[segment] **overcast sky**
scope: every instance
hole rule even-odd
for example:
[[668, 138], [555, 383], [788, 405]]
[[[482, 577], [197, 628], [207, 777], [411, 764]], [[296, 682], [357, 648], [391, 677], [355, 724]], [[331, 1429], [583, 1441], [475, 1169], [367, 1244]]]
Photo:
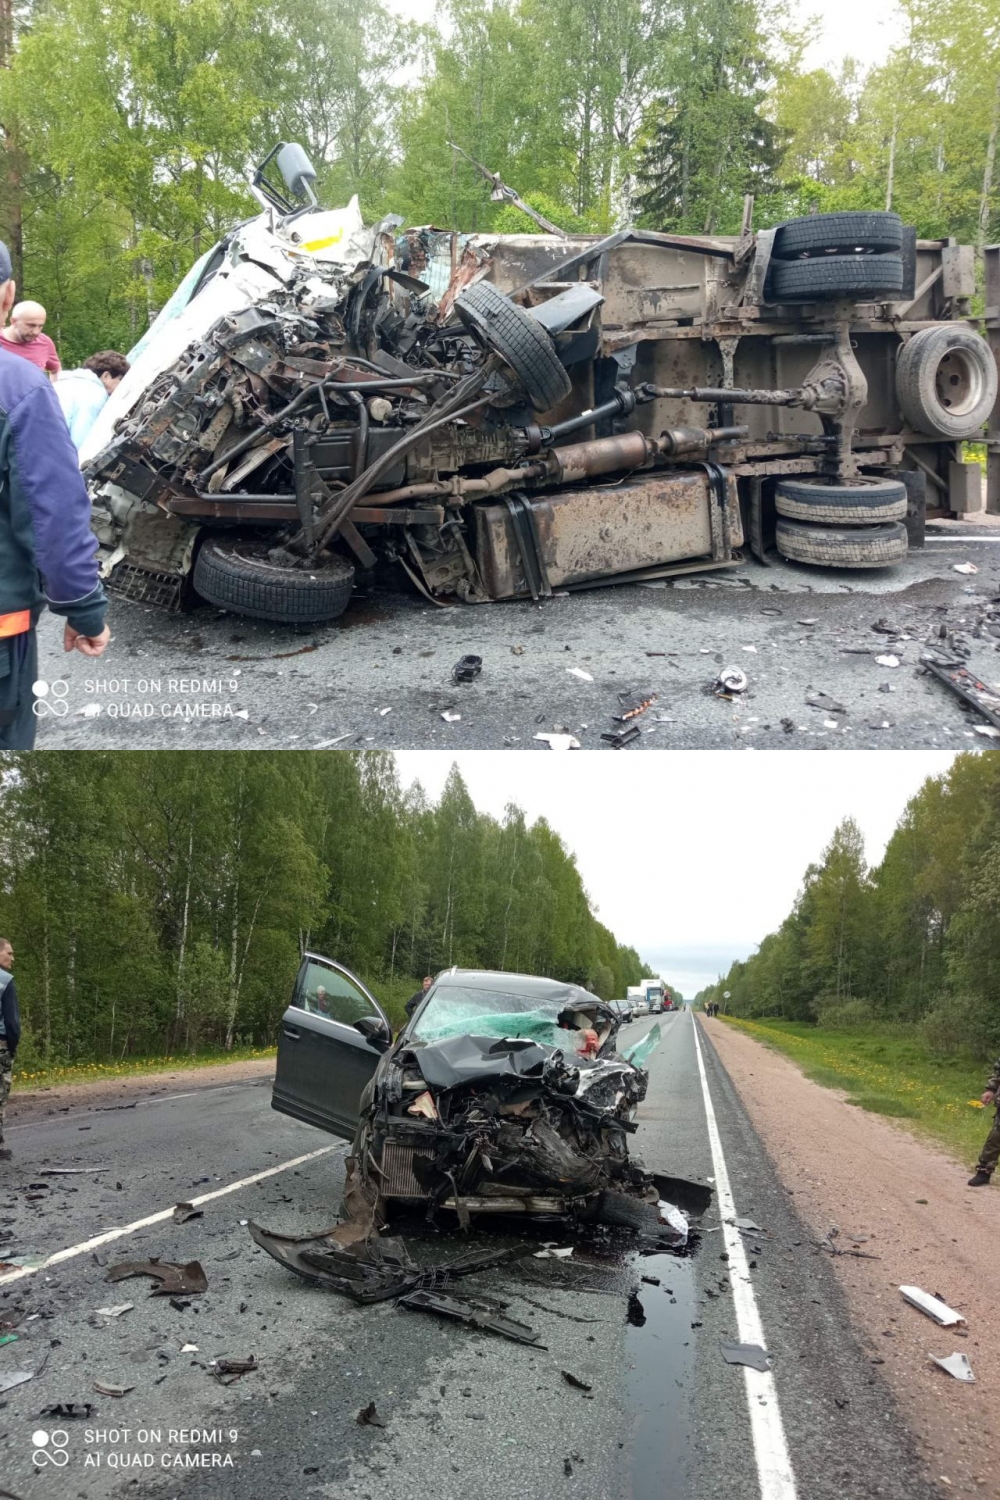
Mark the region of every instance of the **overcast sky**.
[[[808, 68], [828, 67], [835, 70], [846, 56], [852, 56], [866, 67], [881, 63], [901, 31], [898, 7], [893, 0], [789, 0], [794, 24], [799, 27], [815, 16], [820, 24], [820, 34], [806, 54], [805, 63]], [[410, 19], [423, 23], [433, 20], [443, 10], [439, 0], [387, 0], [389, 8]]]
[[599, 916], [620, 941], [632, 945], [689, 998], [727, 969], [734, 959], [748, 956], [789, 911], [807, 865], [818, 858], [841, 818], [852, 814], [864, 832], [869, 863], [877, 863], [906, 803], [928, 776], [945, 771], [953, 753], [908, 751], [742, 752], [476, 752], [410, 751], [395, 754], [404, 786], [418, 780], [436, 801], [452, 764], [457, 762], [476, 807], [501, 819], [507, 802], [520, 804], [531, 822], [544, 815], [572, 851]]

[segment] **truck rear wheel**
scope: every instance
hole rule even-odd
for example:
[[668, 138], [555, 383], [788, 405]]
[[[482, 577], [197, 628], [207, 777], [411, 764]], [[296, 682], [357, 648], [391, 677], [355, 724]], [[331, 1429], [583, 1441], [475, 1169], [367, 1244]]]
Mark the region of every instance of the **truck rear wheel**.
[[869, 569], [889, 567], [901, 562], [907, 554], [907, 533], [904, 525], [899, 522], [853, 527], [833, 527], [808, 523], [779, 516], [776, 529], [776, 542], [779, 553], [787, 559], [813, 565], [857, 569]]
[[908, 423], [919, 432], [950, 439], [967, 439], [979, 436], [996, 403], [998, 384], [996, 360], [984, 338], [967, 328], [943, 324], [921, 330], [905, 344], [899, 355], [896, 372], [896, 392], [900, 407]]
[[862, 253], [899, 253], [902, 247], [902, 220], [897, 213], [880, 211], [846, 211], [800, 217], [784, 223], [775, 232], [773, 254], [780, 259], [795, 259], [801, 256]]
[[835, 483], [814, 479], [783, 479], [777, 482], [775, 494], [776, 510], [780, 516], [823, 525], [846, 525], [904, 520], [907, 513], [907, 489], [900, 480], [862, 477], [849, 483]]
[[773, 302], [797, 302], [840, 297], [856, 300], [882, 300], [899, 296], [903, 287], [903, 264], [901, 254], [872, 254], [826, 255], [788, 261], [774, 260], [771, 265], [769, 280], [769, 300]]
[[298, 624], [318, 623], [338, 618], [351, 599], [355, 569], [343, 556], [325, 555], [319, 564], [299, 568], [283, 565], [271, 559], [267, 542], [236, 537], [208, 537], [199, 551], [194, 570], [194, 586], [198, 594], [209, 603], [233, 613], [277, 623]]

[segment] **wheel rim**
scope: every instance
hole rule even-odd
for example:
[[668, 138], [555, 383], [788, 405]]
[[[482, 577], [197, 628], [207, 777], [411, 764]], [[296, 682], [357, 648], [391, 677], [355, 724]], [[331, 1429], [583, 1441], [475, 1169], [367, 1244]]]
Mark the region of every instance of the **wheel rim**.
[[951, 415], [959, 417], [971, 414], [982, 400], [985, 392], [985, 383], [983, 373], [978, 364], [969, 353], [959, 348], [946, 350], [939, 360], [935, 374], [935, 389], [939, 402]]

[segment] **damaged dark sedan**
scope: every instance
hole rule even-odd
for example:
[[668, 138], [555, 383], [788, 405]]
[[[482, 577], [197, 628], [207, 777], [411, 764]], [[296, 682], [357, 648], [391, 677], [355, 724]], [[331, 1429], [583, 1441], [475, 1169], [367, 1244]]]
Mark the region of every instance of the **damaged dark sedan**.
[[[273, 1107], [353, 1141], [348, 1161], [341, 1245], [369, 1237], [406, 1213], [466, 1228], [479, 1214], [559, 1217], [629, 1227], [660, 1247], [681, 1247], [687, 1239], [687, 1221], [671, 1204], [681, 1184], [648, 1171], [627, 1150], [635, 1111], [647, 1092], [645, 1062], [660, 1040], [657, 1026], [619, 1054], [615, 1046], [621, 1020], [614, 1009], [579, 986], [534, 976], [455, 969], [440, 974], [395, 1041], [386, 1014], [362, 982], [343, 966], [311, 953], [303, 959], [291, 1005], [282, 1019]], [[705, 1208], [710, 1191], [688, 1183], [688, 1207], [693, 1193]]]

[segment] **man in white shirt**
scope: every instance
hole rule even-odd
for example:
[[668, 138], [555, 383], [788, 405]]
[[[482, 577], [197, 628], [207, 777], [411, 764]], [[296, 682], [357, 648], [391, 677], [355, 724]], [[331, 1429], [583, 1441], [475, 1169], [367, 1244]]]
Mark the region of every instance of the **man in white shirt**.
[[56, 383], [55, 389], [75, 446], [79, 451], [93, 424], [111, 393], [128, 371], [129, 363], [123, 355], [115, 351], [103, 351], [88, 358], [80, 368], [62, 372]]

